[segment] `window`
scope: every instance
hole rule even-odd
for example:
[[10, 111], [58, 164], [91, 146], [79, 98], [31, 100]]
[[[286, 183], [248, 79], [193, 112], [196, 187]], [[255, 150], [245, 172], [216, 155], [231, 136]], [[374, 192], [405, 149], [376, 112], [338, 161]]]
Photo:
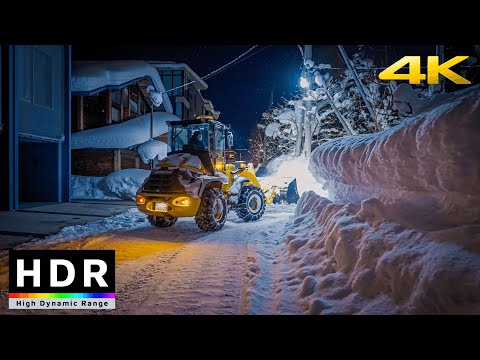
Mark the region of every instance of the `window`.
[[111, 114], [112, 118], [112, 122], [119, 122], [121, 121], [120, 114], [120, 110], [115, 107], [112, 106], [112, 112]]
[[[171, 70], [163, 70], [161, 74], [162, 81], [166, 90], [167, 91], [180, 86], [183, 85], [183, 70], [177, 70], [173, 71]], [[184, 96], [184, 88], [180, 88], [169, 92], [168, 93], [169, 96]]]
[[222, 156], [224, 156], [225, 140], [225, 134], [222, 128], [217, 126], [215, 128], [215, 151]]
[[124, 87], [122, 91], [123, 91], [123, 105], [124, 107], [128, 107], [129, 91], [128, 87]]
[[129, 91], [128, 87], [126, 87], [122, 89], [122, 99], [123, 111], [121, 115], [121, 120], [125, 120], [129, 118], [130, 114], [129, 113]]
[[179, 102], [176, 103], [175, 115], [176, 115], [181, 119], [183, 119], [183, 104]]
[[121, 122], [121, 110], [120, 112], [121, 106], [121, 94], [122, 94], [121, 90], [116, 90], [118, 91], [112, 91], [111, 94], [112, 103], [111, 114], [111, 118], [112, 122]]
[[168, 142], [171, 152], [180, 151], [186, 151], [185, 145], [189, 146], [193, 135], [195, 131], [199, 131], [202, 135], [202, 139], [201, 141], [204, 145], [206, 151], [208, 142], [208, 126], [204, 124], [191, 124], [193, 125], [186, 126], [176, 125], [169, 127]]
[[137, 114], [139, 110], [139, 90], [136, 86], [132, 86], [131, 88], [130, 86], [130, 108], [131, 112], [133, 112]]
[[117, 91], [112, 92], [112, 102], [118, 104], [119, 106], [121, 101], [120, 99], [121, 95], [120, 91], [117, 90]]
[[32, 62], [33, 58], [33, 46], [22, 46], [18, 48], [23, 52], [23, 74], [22, 72], [23, 80], [21, 83], [20, 90], [20, 97], [26, 101], [31, 102], [32, 98], [33, 86], [32, 87], [33, 79], [33, 73], [32, 75], [33, 66]]
[[[179, 86], [183, 85], [183, 72], [181, 71], [173, 71], [173, 88], [179, 87]], [[183, 88], [178, 88], [173, 91], [171, 95], [174, 96], [183, 96]]]
[[34, 47], [33, 54], [33, 102], [34, 104], [52, 109], [53, 108], [52, 99], [53, 84], [52, 71], [52, 57], [38, 49]]
[[132, 112], [137, 113], [138, 113], [138, 106], [137, 102], [132, 99], [130, 101], [130, 108]]

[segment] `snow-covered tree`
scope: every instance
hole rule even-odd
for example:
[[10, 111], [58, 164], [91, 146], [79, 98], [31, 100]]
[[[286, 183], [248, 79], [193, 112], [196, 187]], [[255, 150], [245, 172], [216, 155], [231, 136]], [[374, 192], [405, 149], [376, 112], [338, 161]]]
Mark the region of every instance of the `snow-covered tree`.
[[[277, 153], [294, 153], [297, 157], [308, 145], [313, 149], [323, 142], [333, 138], [347, 135], [377, 132], [393, 126], [401, 121], [399, 114], [393, 105], [393, 93], [396, 87], [396, 82], [382, 82], [378, 80], [378, 70], [373, 60], [368, 57], [362, 47], [350, 59], [358, 77], [363, 86], [363, 90], [374, 112], [373, 118], [355, 81], [353, 73], [347, 68], [342, 71], [335, 70], [330, 64], [317, 64], [309, 60], [305, 67], [311, 79], [312, 87], [304, 96], [298, 95], [263, 114], [262, 129], [267, 142], [276, 146], [269, 151], [265, 146], [265, 161]], [[311, 106], [310, 110], [304, 107], [309, 102]], [[305, 126], [305, 119], [309, 119], [309, 126]], [[310, 128], [311, 136], [306, 135]]]

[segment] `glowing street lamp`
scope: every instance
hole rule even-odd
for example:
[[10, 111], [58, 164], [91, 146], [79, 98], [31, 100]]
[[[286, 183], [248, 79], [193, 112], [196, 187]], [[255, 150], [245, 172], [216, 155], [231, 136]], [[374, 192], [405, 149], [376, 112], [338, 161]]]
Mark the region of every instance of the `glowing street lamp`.
[[304, 89], [305, 89], [309, 88], [310, 84], [308, 80], [306, 80], [308, 79], [302, 76], [300, 79], [300, 87]]

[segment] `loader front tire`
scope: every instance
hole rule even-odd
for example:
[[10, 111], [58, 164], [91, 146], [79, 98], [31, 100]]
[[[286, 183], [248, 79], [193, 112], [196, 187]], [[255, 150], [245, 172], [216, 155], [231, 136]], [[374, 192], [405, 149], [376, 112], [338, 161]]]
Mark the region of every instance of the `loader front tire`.
[[237, 216], [247, 222], [250, 221], [255, 221], [261, 218], [265, 212], [266, 200], [264, 195], [262, 191], [258, 188], [250, 185], [245, 185], [241, 190], [236, 208]]
[[220, 189], [211, 187], [204, 190], [201, 200], [200, 206], [195, 218], [196, 223], [199, 228], [204, 231], [214, 231], [219, 230], [223, 227], [226, 220], [227, 212], [227, 201], [225, 195]]
[[167, 217], [151, 215], [147, 216], [149, 223], [153, 226], [155, 226], [160, 228], [164, 228], [172, 226], [176, 223], [177, 219], [178, 218], [171, 217]]

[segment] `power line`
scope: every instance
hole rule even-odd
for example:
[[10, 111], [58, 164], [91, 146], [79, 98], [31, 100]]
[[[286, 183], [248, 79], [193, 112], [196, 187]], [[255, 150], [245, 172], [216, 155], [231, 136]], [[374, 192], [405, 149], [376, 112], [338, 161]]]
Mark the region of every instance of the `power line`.
[[[229, 65], [222, 70], [223, 71], [230, 67], [231, 66], [235, 65], [241, 62], [258, 53], [262, 51], [271, 46], [272, 45], [268, 45], [264, 47], [249, 55], [241, 59], [235, 63]], [[204, 78], [206, 79], [212, 76], [216, 75], [221, 72], [219, 72], [215, 74], [210, 76]]]
[[241, 59], [241, 58], [245, 56], [258, 46], [259, 45], [255, 45], [228, 63], [213, 71], [208, 74], [201, 77], [197, 80], [192, 81], [183, 85], [173, 88], [164, 92], [162, 92], [162, 94], [170, 92], [190, 85], [218, 74], [219, 73], [223, 70], [237, 62], [237, 64], [240, 60], [244, 60], [247, 58]]

